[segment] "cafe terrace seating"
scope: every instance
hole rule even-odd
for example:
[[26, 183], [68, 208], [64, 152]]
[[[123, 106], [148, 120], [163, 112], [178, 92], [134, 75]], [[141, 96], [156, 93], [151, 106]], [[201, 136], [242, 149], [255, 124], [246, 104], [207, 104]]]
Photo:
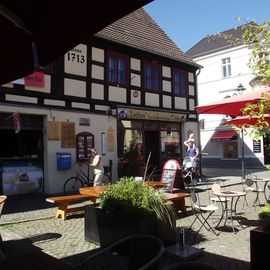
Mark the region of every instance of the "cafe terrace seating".
[[[259, 195], [259, 194], [264, 192], [264, 190], [260, 188], [258, 188], [254, 181], [251, 177], [247, 177], [243, 182], [243, 191], [247, 193], [251, 193], [251, 192], [256, 194], [256, 196], [253, 202], [252, 206], [256, 206], [258, 203], [260, 206]], [[248, 205], [247, 200], [245, 196], [245, 200], [247, 207]]]
[[216, 211], [218, 210], [218, 208], [215, 204], [201, 205], [198, 196], [198, 194], [192, 189], [190, 193], [191, 203], [192, 210], [194, 215], [195, 215], [195, 218], [190, 226], [190, 228], [194, 225], [196, 221], [199, 221], [200, 223], [200, 227], [197, 231], [195, 235], [195, 237], [197, 236], [200, 231], [203, 227], [208, 230], [212, 231], [215, 235], [219, 235], [218, 234], [208, 221], [209, 217]]

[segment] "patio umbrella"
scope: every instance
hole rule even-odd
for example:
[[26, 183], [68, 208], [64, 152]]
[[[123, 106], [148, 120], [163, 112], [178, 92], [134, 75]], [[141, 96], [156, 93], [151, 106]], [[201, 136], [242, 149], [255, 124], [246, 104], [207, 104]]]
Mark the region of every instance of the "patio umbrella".
[[119, 0], [110, 1], [102, 0], [95, 1], [83, 0], [79, 0], [70, 3], [61, 1], [48, 0], [38, 3], [34, 0], [19, 1], [13, 0], [0, 0], [0, 34], [1, 38], [0, 47], [0, 85], [25, 76], [31, 74], [34, 70], [36, 62], [42, 66], [46, 66], [89, 37], [101, 30], [106, 26], [148, 3], [154, 0], [131, 0], [127, 1]]
[[[246, 128], [250, 126], [250, 125], [255, 126], [255, 127], [259, 125], [257, 122], [258, 121], [258, 117], [251, 117], [251, 118], [245, 115], [246, 116], [239, 116], [232, 119], [224, 123], [223, 125], [233, 125], [242, 128]], [[268, 123], [270, 126], [270, 114], [265, 114], [264, 117], [264, 121]]]
[[[270, 87], [268, 86], [261, 90], [256, 90], [244, 93], [245, 94], [230, 97], [225, 99], [209, 103], [201, 106], [197, 106], [196, 109], [199, 114], [222, 114], [234, 116], [238, 116], [235, 121], [234, 119], [230, 120], [232, 124], [238, 123], [248, 121], [248, 117], [241, 118], [241, 109], [244, 108], [247, 103], [254, 103], [259, 100], [264, 98], [262, 93], [270, 94]], [[245, 179], [245, 175], [244, 144], [244, 135], [243, 128], [241, 128], [242, 146], [242, 159], [241, 163], [242, 171], [242, 178]], [[227, 122], [224, 124], [229, 125], [229, 123]]]
[[213, 102], [203, 105], [195, 107], [196, 111], [200, 114], [222, 114], [226, 115], [237, 116], [241, 115], [241, 109], [244, 108], [247, 103], [254, 103], [259, 100], [264, 98], [262, 95], [263, 93], [270, 94], [270, 88], [269, 86], [262, 90], [257, 90], [251, 91], [244, 93], [241, 95], [234, 96], [217, 101]]

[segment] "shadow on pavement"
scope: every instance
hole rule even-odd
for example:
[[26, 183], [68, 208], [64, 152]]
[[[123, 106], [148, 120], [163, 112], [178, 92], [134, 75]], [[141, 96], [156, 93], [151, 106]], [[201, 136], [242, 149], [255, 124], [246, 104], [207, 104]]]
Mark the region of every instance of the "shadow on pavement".
[[46, 197], [47, 199], [48, 195], [43, 193], [39, 193], [37, 194], [31, 194], [15, 195], [11, 195], [7, 198], [2, 214], [8, 214], [24, 212], [38, 210], [44, 209], [51, 208], [55, 207], [55, 205], [48, 202], [46, 202]]

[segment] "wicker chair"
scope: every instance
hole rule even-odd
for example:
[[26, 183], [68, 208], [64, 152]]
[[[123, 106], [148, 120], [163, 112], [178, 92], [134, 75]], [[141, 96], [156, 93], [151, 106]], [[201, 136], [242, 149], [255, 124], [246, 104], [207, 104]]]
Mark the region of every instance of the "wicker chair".
[[204, 263], [198, 262], [181, 262], [172, 265], [164, 269], [165, 270], [216, 270], [219, 269], [215, 267], [215, 266]]
[[80, 266], [81, 269], [117, 269], [140, 270], [151, 270], [158, 269], [159, 264], [164, 251], [164, 245], [162, 241], [158, 238], [151, 235], [147, 235], [140, 234], [136, 235], [129, 236], [119, 240], [107, 247], [103, 248], [97, 252], [86, 259]]
[[[7, 198], [8, 197], [4, 195], [0, 195], [0, 217], [1, 219], [1, 214], [4, 207], [5, 202]], [[1, 249], [2, 244], [3, 240], [2, 242], [1, 232], [0, 235], [0, 259], [1, 257], [4, 258], [4, 255]]]
[[165, 270], [216, 270], [219, 269], [214, 266], [206, 263], [198, 262], [181, 262], [174, 264], [164, 269]]

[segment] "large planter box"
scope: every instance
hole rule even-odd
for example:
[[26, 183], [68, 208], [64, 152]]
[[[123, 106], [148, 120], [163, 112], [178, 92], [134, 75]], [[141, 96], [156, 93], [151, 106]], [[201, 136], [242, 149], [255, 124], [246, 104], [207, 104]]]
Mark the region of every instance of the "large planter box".
[[152, 216], [142, 218], [138, 218], [131, 215], [125, 215], [114, 213], [106, 213], [104, 210], [97, 207], [87, 206], [85, 212], [85, 239], [88, 241], [94, 242], [102, 247], [107, 246], [115, 241], [127, 236], [134, 234], [149, 234], [157, 236], [166, 243], [170, 243], [175, 242], [176, 237], [175, 233], [167, 225], [160, 222], [154, 217]]
[[250, 270], [266, 269], [269, 264], [269, 257], [268, 259], [269, 254], [270, 236], [270, 232], [265, 231], [260, 228], [257, 228], [250, 231], [250, 257], [251, 261]]
[[156, 222], [154, 217], [147, 217], [139, 219], [129, 215], [124, 215], [113, 213], [106, 213], [104, 210], [97, 207], [90, 206], [86, 207], [85, 214], [85, 239], [92, 242], [96, 243], [102, 247], [110, 244], [121, 238], [134, 234], [147, 234], [156, 235]]

